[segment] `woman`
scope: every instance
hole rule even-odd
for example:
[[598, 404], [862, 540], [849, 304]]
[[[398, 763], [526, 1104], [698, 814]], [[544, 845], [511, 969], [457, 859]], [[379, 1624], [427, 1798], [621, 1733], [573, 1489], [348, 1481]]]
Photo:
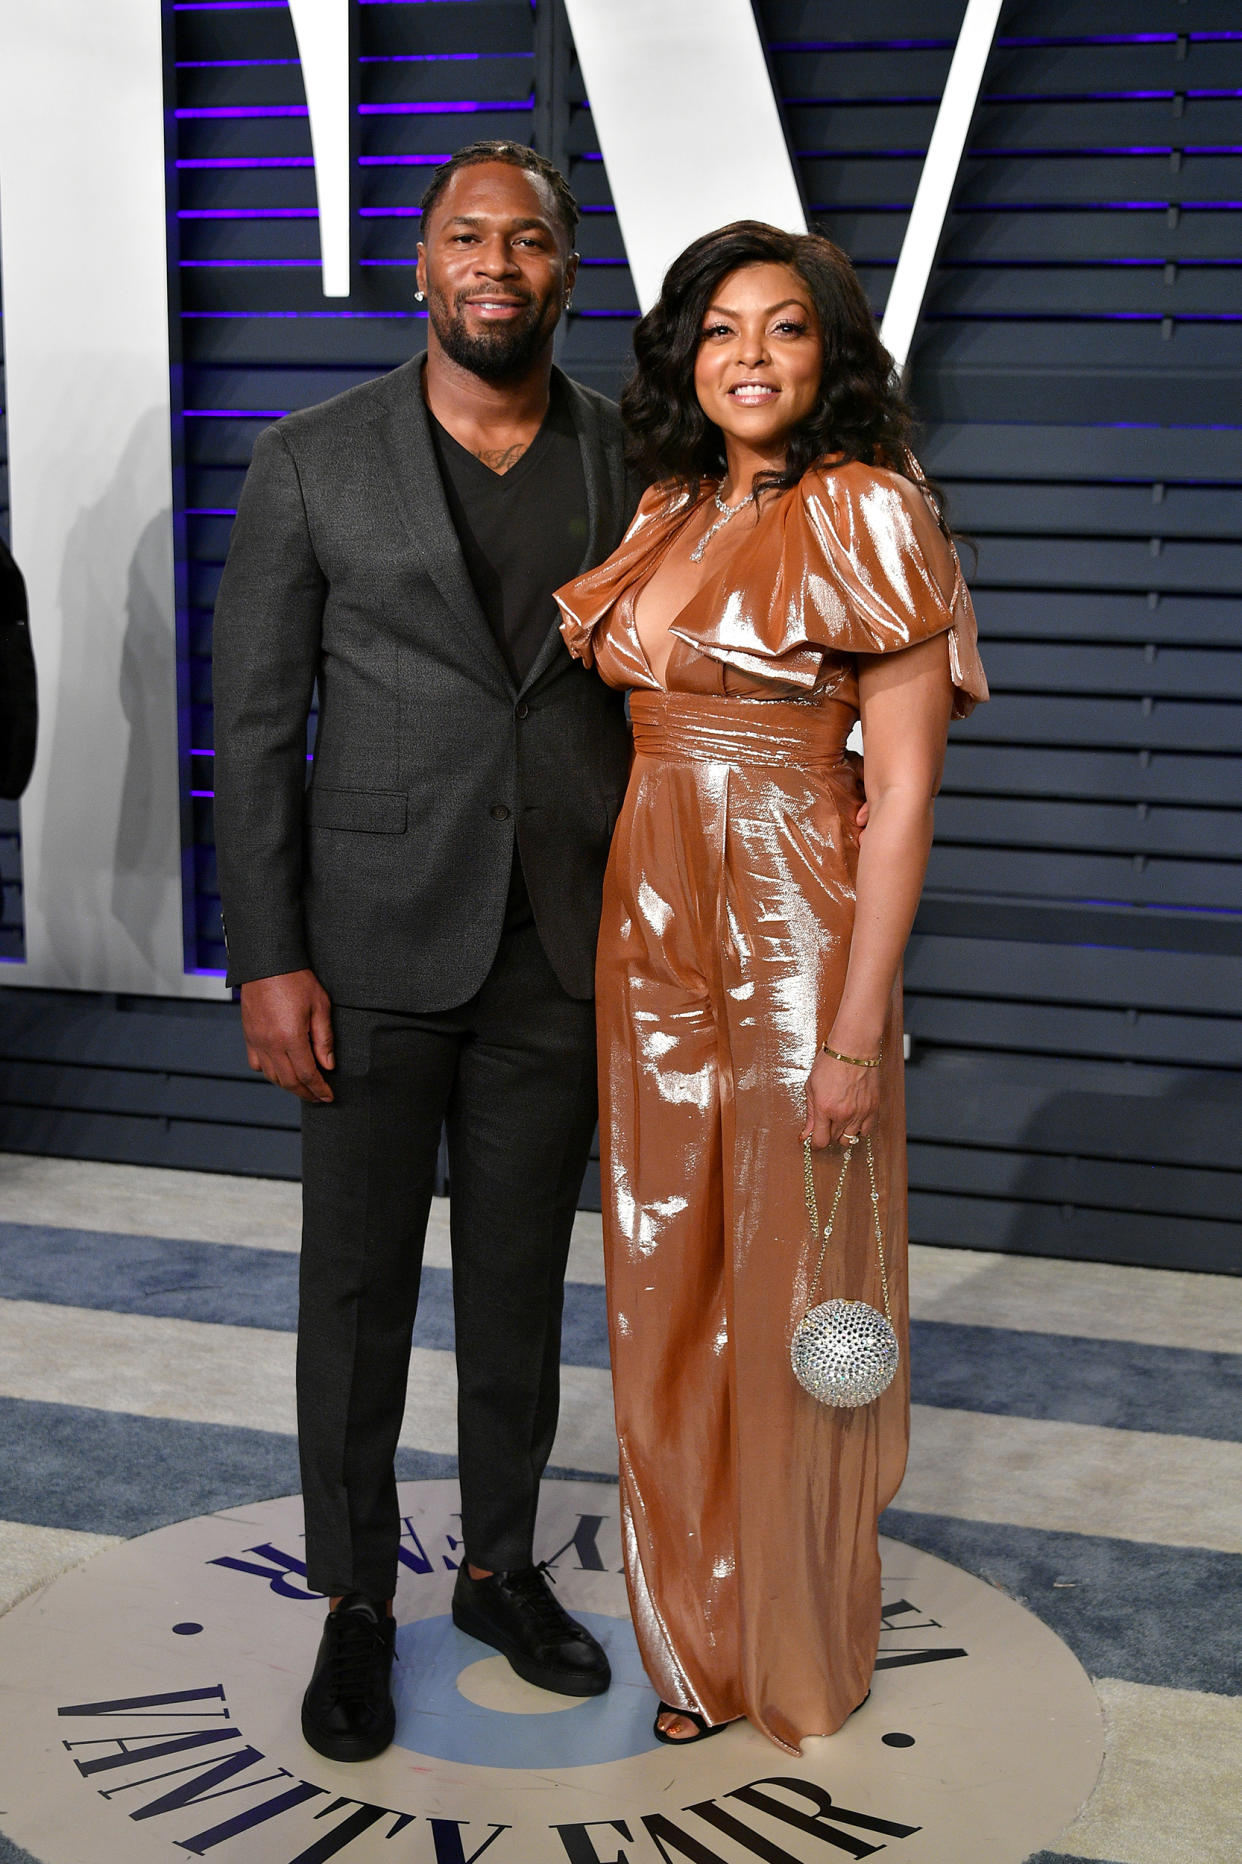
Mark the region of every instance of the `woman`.
[[[888, 1392], [864, 1410], [823, 1408], [794, 1382], [788, 1346], [815, 1268], [804, 1190], [804, 1135], [821, 1149], [819, 1207], [827, 1213], [846, 1141], [872, 1136], [895, 1326], [905, 1342], [905, 1176], [899, 966], [922, 885], [948, 722], [986, 695], [971, 608], [949, 534], [906, 446], [909, 417], [850, 262], [827, 240], [742, 221], [696, 241], [676, 262], [636, 335], [637, 371], [621, 403], [639, 461], [655, 481], [617, 553], [558, 593], [569, 650], [631, 696], [635, 763], [606, 878], [598, 973], [605, 1239], [627, 1576], [643, 1660], [661, 1699], [654, 1732], [666, 1741], [697, 1739], [744, 1715], [786, 1749], [836, 1729], [867, 1694], [881, 1620], [876, 1518], [900, 1485], [909, 1430], [906, 1355]], [[881, 1299], [867, 1171], [849, 1174], [818, 1298]], [[859, 843], [861, 788], [843, 745], [860, 715], [865, 739], [867, 827]]]

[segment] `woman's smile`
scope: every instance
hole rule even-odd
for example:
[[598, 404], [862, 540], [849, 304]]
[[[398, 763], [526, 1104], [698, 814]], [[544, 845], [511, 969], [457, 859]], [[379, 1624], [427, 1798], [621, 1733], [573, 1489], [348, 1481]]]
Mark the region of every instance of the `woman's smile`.
[[755, 406], [766, 405], [780, 393], [779, 389], [773, 383], [758, 381], [749, 381], [735, 384], [728, 392], [730, 398], [745, 406]]

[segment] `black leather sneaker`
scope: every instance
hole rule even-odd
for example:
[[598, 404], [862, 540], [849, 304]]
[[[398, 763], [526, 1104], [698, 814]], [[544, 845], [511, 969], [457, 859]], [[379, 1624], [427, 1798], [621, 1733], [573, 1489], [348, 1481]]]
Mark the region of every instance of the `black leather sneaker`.
[[545, 1565], [473, 1579], [464, 1563], [459, 1570], [453, 1595], [452, 1614], [456, 1627], [503, 1653], [518, 1676], [542, 1689], [573, 1696], [592, 1696], [605, 1692], [611, 1680], [610, 1665], [600, 1644], [565, 1612], [550, 1590], [550, 1576]]
[[312, 1677], [303, 1700], [301, 1718], [303, 1736], [315, 1751], [332, 1760], [351, 1762], [374, 1758], [391, 1743], [395, 1730], [395, 1713], [389, 1689], [394, 1654], [395, 1624], [384, 1606], [355, 1591], [343, 1597], [335, 1611], [327, 1615]]

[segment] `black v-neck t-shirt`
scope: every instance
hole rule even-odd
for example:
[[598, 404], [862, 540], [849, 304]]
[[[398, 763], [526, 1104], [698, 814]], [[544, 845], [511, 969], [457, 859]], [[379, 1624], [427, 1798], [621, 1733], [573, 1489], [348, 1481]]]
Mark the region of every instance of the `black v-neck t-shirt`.
[[534, 440], [516, 464], [503, 475], [490, 470], [431, 416], [429, 425], [448, 507], [477, 597], [516, 685], [520, 688], [558, 617], [552, 591], [581, 573], [587, 545], [588, 509], [580, 446], [564, 389], [554, 375], [548, 412]]

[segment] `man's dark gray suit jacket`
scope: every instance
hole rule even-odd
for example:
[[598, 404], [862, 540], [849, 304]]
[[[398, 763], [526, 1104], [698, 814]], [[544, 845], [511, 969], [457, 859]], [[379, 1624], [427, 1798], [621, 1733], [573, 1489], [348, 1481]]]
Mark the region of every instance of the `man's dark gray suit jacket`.
[[[628, 736], [621, 697], [568, 655], [551, 616], [548, 636], [520, 690], [515, 685], [472, 588], [445, 501], [421, 393], [421, 355], [389, 374], [282, 420], [261, 432], [241, 497], [214, 622], [215, 814], [219, 873], [232, 985], [310, 966], [334, 1000], [359, 1007], [431, 1012], [467, 1002], [486, 978], [500, 940], [516, 839], [539, 933], [562, 986], [575, 998], [591, 996], [604, 862], [628, 774]], [[604, 559], [621, 539], [639, 492], [624, 466], [619, 415], [606, 399], [562, 377], [581, 446], [590, 519], [583, 569]], [[317, 680], [320, 721], [308, 788], [307, 717]]]

